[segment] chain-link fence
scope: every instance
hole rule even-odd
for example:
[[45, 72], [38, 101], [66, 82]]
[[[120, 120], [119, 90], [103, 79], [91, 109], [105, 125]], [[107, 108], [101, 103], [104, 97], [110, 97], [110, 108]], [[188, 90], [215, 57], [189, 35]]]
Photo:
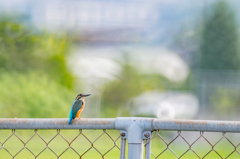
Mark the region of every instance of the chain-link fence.
[[[73, 121], [73, 125], [67, 125], [68, 119], [0, 119], [0, 158], [8, 159], [20, 159], [31, 158], [36, 159], [55, 158], [59, 159], [76, 158], [84, 159], [97, 158], [105, 158], [136, 159], [143, 158], [143, 150], [145, 150], [145, 159], [162, 159], [166, 158], [171, 159], [202, 159], [209, 158], [213, 159], [224, 158], [231, 159], [240, 158], [240, 122], [222, 121], [207, 121], [175, 120], [160, 120], [152, 118], [118, 118], [114, 119], [84, 119]], [[125, 153], [126, 146], [129, 150]]]
[[[202, 132], [204, 131], [196, 132], [184, 132], [180, 131], [174, 132], [165, 132], [157, 130], [158, 131], [154, 131], [150, 140], [145, 140], [145, 148], [151, 140], [152, 144], [151, 153], [151, 158], [157, 159], [166, 158], [178, 159], [183, 158], [195, 159], [212, 158], [217, 158], [221, 159], [226, 158], [240, 158], [240, 140], [237, 140], [240, 136], [232, 133], [220, 132], [216, 133], [212, 132]], [[154, 147], [158, 146], [158, 148]]]
[[[58, 129], [53, 132], [49, 130], [42, 131], [37, 129], [29, 131], [23, 131], [12, 129], [11, 131], [5, 132], [0, 131], [1, 137], [1, 142], [0, 140], [1, 147], [0, 154], [1, 158], [49, 158], [50, 155], [52, 159], [53, 158], [104, 158], [112, 150], [118, 157], [120, 153], [120, 137], [119, 133], [113, 132], [109, 130], [94, 130], [98, 133], [95, 132], [80, 130], [75, 131], [71, 130], [66, 131]], [[110, 154], [110, 158], [115, 154]]]

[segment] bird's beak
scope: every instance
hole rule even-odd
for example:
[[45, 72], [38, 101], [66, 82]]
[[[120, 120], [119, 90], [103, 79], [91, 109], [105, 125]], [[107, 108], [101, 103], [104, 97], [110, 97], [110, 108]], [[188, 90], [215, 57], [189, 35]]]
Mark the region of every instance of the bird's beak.
[[86, 94], [82, 95], [82, 97], [86, 97], [92, 95], [90, 94]]

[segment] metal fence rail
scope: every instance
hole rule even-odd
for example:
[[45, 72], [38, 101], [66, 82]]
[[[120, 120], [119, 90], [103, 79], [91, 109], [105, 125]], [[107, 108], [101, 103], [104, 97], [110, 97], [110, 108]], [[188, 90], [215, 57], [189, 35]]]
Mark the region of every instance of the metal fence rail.
[[[120, 159], [128, 158], [129, 159], [139, 159], [143, 158], [143, 146], [145, 149], [145, 159], [156, 158], [185, 158], [190, 154], [191, 158], [195, 157], [201, 159], [206, 158], [212, 154], [216, 154], [217, 158], [230, 158], [234, 156], [239, 155], [237, 158], [240, 158], [240, 140], [238, 141], [234, 141], [230, 134], [238, 134], [240, 131], [240, 122], [236, 121], [211, 121], [177, 120], [162, 120], [150, 118], [116, 118], [112, 119], [88, 119], [74, 120], [71, 125], [67, 125], [69, 119], [0, 119], [0, 156], [2, 151], [7, 152], [11, 158], [16, 158], [24, 151], [28, 151], [34, 159], [39, 158], [46, 151], [50, 151], [55, 157], [59, 159], [66, 153], [71, 150], [76, 154], [77, 158], [89, 158], [85, 156], [91, 151], [96, 152], [100, 158], [108, 158], [108, 154], [115, 148], [119, 153]], [[22, 146], [18, 148], [16, 152], [12, 153], [9, 148], [5, 146], [12, 137], [21, 142]], [[39, 152], [34, 152], [29, 145], [36, 136], [44, 145]], [[52, 148], [51, 143], [60, 138], [67, 146], [58, 153]], [[23, 140], [17, 132], [20, 129], [33, 129], [34, 133], [29, 136], [28, 139]], [[54, 135], [47, 140], [38, 132], [43, 129], [49, 131], [52, 129], [56, 130]], [[99, 129], [103, 131], [92, 139], [88, 136], [87, 129]], [[78, 132], [74, 135], [70, 134], [72, 139], [68, 139], [62, 132], [64, 129], [73, 130], [78, 129]], [[81, 141], [79, 146], [85, 147], [84, 151], [79, 151], [73, 146], [79, 138], [84, 139], [85, 143]], [[197, 149], [197, 145], [204, 141], [207, 147], [205, 151], [200, 153]], [[216, 132], [221, 135], [214, 141], [209, 140], [208, 132], [212, 133]], [[109, 147], [103, 151], [97, 144], [98, 140], [102, 140]], [[6, 138], [2, 138], [1, 130], [2, 131], [6, 129], [12, 131]], [[230, 150], [223, 153], [223, 150], [218, 145], [226, 146], [223, 144], [227, 144]], [[197, 133], [190, 142], [189, 135], [184, 134], [186, 132]], [[110, 130], [119, 130], [119, 133], [113, 137]], [[125, 154], [126, 142], [127, 138], [128, 149], [127, 154]], [[177, 151], [184, 148], [181, 152]], [[104, 141], [108, 139], [108, 143]], [[104, 135], [106, 138], [102, 139]]]

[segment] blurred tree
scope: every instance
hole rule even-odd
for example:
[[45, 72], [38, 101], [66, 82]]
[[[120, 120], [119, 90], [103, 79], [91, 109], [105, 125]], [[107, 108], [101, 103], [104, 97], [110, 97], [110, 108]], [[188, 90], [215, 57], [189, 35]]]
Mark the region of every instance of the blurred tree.
[[[125, 104], [126, 106], [126, 103], [129, 99], [142, 93], [145, 91], [159, 90], [163, 90], [165, 88], [163, 88], [160, 75], [154, 75], [148, 76], [140, 74], [138, 70], [133, 67], [127, 62], [123, 64], [122, 71], [119, 79], [106, 84], [105, 89], [103, 92], [103, 102], [105, 115], [109, 117], [115, 117], [118, 115], [116, 114], [118, 109], [126, 109]], [[130, 114], [125, 114], [128, 115]]]
[[226, 70], [238, 70], [240, 65], [239, 55], [238, 48], [238, 37], [236, 24], [234, 12], [230, 10], [229, 7], [225, 1], [219, 1], [214, 5], [212, 10], [207, 10], [209, 11], [205, 16], [205, 21], [202, 36], [202, 43], [200, 49], [201, 54], [200, 59], [200, 69]]
[[73, 82], [74, 78], [73, 76], [68, 69], [67, 66], [66, 56], [67, 56], [69, 52], [70, 46], [69, 47], [70, 42], [65, 36], [61, 36], [61, 37], [45, 33], [41, 38], [38, 43], [37, 48], [41, 48], [38, 52], [39, 56], [43, 56], [45, 64], [43, 65], [44, 67], [44, 71], [48, 73], [51, 77], [53, 79], [62, 85], [72, 89], [73, 87]]
[[73, 88], [73, 75], [67, 70], [66, 58], [69, 52], [70, 41], [64, 35], [55, 35], [45, 32], [38, 32], [33, 28], [27, 27], [21, 23], [16, 22], [12, 17], [0, 17], [0, 117], [26, 117], [67, 117], [66, 111], [68, 112], [74, 99], [75, 95]]
[[220, 87], [218, 88], [216, 88], [216, 89], [212, 95], [210, 96], [210, 100], [214, 107], [220, 116], [220, 114], [226, 114], [227, 111], [227, 115], [231, 115], [228, 113], [236, 111], [236, 107], [238, 107], [240, 102], [239, 95], [239, 90], [234, 89], [230, 88], [226, 88]]
[[42, 72], [43, 74], [47, 74], [58, 83], [71, 89], [73, 88], [73, 77], [67, 69], [66, 62], [66, 56], [69, 51], [69, 47], [70, 41], [64, 36], [58, 36], [47, 33], [43, 33], [39, 34], [21, 24], [5, 18], [0, 19], [0, 69], [7, 71], [15, 71], [25, 73], [23, 72], [34, 71]]
[[[173, 37], [173, 39], [170, 45], [171, 50], [174, 50], [187, 64], [188, 62], [189, 67], [194, 69], [198, 66], [196, 66], [198, 58], [197, 58], [199, 50], [200, 31], [202, 29], [199, 24], [201, 23], [199, 21], [197, 22], [194, 21], [195, 25], [191, 27], [185, 24], [179, 27]], [[198, 19], [200, 18], [195, 18]]]
[[0, 24], [0, 35], [1, 39], [0, 44], [0, 68], [1, 68], [7, 71], [15, 70], [18, 71], [23, 71], [30, 68], [35, 68], [39, 65], [40, 60], [35, 59], [38, 58], [34, 55], [34, 51], [35, 43], [37, 36], [31, 34], [31, 32], [26, 29], [21, 25], [17, 23], [8, 21], [1, 21]]

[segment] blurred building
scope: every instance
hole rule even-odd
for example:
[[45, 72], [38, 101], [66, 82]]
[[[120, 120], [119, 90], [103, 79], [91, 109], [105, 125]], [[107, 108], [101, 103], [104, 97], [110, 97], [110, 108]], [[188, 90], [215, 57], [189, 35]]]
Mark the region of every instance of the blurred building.
[[81, 0], [50, 0], [46, 1], [40, 1], [32, 3], [32, 20], [35, 25], [39, 27], [46, 27], [54, 31], [59, 30], [65, 30], [74, 34], [78, 34], [81, 41], [100, 42], [107, 42], [111, 43], [118, 42], [124, 43], [125, 42], [133, 42], [138, 41], [143, 38], [141, 34], [147, 31], [151, 25], [155, 23], [158, 17], [158, 10], [155, 2], [140, 1], [142, 2], [140, 4], [137, 0], [124, 1], [106, 0], [102, 1], [98, 0], [87, 1]]
[[198, 13], [202, 10], [202, 6], [205, 5], [204, 1], [193, 2], [192, 0], [184, 0], [180, 1], [174, 0], [154, 0], [150, 1], [144, 0], [123, 0], [119, 1], [113, 0], [86, 0], [88, 1], [80, 0], [44, 0], [40, 1], [26, 0], [13, 0], [11, 1], [0, 1], [1, 6], [0, 9], [5, 12], [14, 13], [13, 10], [18, 14], [20, 13], [26, 15], [28, 22], [41, 29], [49, 29], [55, 32], [60, 32], [67, 31], [79, 36], [79, 40], [83, 42], [106, 43], [119, 43], [140, 42], [146, 44], [167, 44], [172, 38], [173, 33], [176, 31], [180, 24], [191, 26], [194, 19], [193, 15]]

